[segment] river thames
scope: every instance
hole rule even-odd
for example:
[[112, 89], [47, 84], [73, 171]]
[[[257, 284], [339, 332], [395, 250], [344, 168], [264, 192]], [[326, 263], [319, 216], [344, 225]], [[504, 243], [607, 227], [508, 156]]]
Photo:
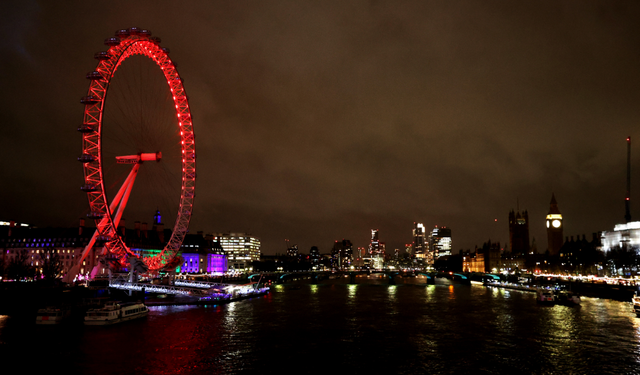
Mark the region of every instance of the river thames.
[[394, 285], [387, 285], [386, 279], [358, 278], [358, 285], [349, 285], [347, 280], [329, 280], [317, 285], [301, 282], [274, 286], [268, 295], [222, 305], [196, 306], [154, 306], [147, 318], [108, 327], [85, 327], [80, 324], [61, 326], [40, 326], [16, 318], [0, 317], [0, 356], [5, 369], [13, 368], [8, 363], [19, 363], [20, 370], [13, 373], [37, 373], [59, 371], [69, 374], [234, 374], [238, 373], [301, 374], [343, 373], [362, 374], [455, 374], [470, 373], [491, 374], [536, 373], [618, 374], [640, 373], [640, 319], [636, 317], [629, 302], [583, 297], [581, 307], [537, 305], [534, 293], [490, 288], [477, 285], [424, 285], [424, 279], [409, 279]]

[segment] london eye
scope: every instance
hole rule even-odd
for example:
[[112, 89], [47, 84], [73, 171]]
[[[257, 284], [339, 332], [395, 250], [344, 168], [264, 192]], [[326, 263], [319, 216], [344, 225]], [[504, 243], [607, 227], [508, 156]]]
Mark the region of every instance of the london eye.
[[[84, 183], [81, 187], [88, 197], [89, 209], [87, 216], [95, 221], [96, 231], [70, 273], [73, 278], [96, 242], [103, 244], [102, 256], [109, 256], [125, 266], [129, 257], [139, 257], [126, 244], [119, 227], [126, 207], [135, 216], [140, 214], [133, 206], [138, 202], [147, 201], [147, 206], [165, 204], [165, 214], [173, 223], [170, 238], [157, 254], [142, 258], [150, 273], [172, 265], [180, 250], [190, 222], [195, 194], [196, 165], [195, 140], [189, 102], [181, 79], [167, 48], [161, 47], [159, 38], [152, 36], [148, 30], [133, 27], [118, 31], [104, 42], [108, 49], [93, 55], [98, 61], [96, 68], [85, 76], [89, 81], [88, 93], [80, 100], [84, 107], [83, 121], [78, 130], [82, 135], [82, 154], [78, 159], [83, 165]], [[146, 182], [140, 182], [142, 174]]]

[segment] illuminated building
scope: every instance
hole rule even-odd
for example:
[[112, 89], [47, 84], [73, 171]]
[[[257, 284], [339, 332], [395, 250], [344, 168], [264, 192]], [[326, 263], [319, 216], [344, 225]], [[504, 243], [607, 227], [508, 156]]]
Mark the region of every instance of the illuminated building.
[[421, 223], [414, 223], [413, 236], [413, 256], [418, 259], [422, 260], [425, 258], [428, 251], [428, 246], [426, 240], [426, 235], [424, 225]]
[[294, 258], [297, 258], [299, 254], [298, 245], [296, 244], [292, 245], [294, 246], [289, 246], [287, 249], [287, 256]]
[[181, 249], [181, 255], [183, 259], [182, 265], [178, 268], [177, 272], [194, 273], [212, 273], [219, 274], [227, 272], [227, 258], [221, 245], [219, 242], [214, 242], [211, 235], [203, 236], [201, 231], [196, 234], [187, 234], [184, 239]]
[[528, 213], [526, 210], [522, 213], [511, 210], [509, 213], [509, 236], [511, 252], [519, 256], [523, 256], [529, 253], [530, 248], [529, 243], [529, 232]]
[[[76, 259], [81, 255], [93, 234], [93, 228], [85, 228], [83, 219], [81, 219], [79, 228], [32, 228], [25, 225], [10, 223], [0, 225], [0, 249], [2, 253], [1, 261], [7, 265], [22, 258], [25, 266], [33, 267], [36, 274], [44, 273], [43, 264], [56, 259], [62, 267], [61, 275], [66, 274], [76, 263]], [[78, 274], [87, 277], [97, 265], [96, 273], [106, 275], [107, 271], [99, 262], [98, 255], [103, 249], [99, 246], [94, 246], [83, 262]]]
[[616, 224], [613, 231], [603, 231], [601, 234], [601, 247], [600, 249], [606, 253], [615, 247], [626, 248], [640, 248], [640, 221], [637, 221], [624, 224]]
[[463, 270], [466, 272], [485, 272], [489, 273], [494, 272], [498, 272], [502, 270], [502, 261], [500, 254], [500, 243], [488, 241], [480, 248], [476, 247], [474, 254], [465, 254], [463, 257]]
[[354, 268], [359, 269], [367, 268], [367, 266], [370, 266], [370, 259], [367, 254], [367, 249], [363, 247], [358, 247], [357, 250], [357, 254], [354, 258], [351, 264]]
[[260, 260], [260, 239], [249, 234], [243, 233], [218, 233], [213, 235], [213, 240], [219, 242], [227, 256], [229, 268], [238, 271], [252, 270], [252, 262]]
[[[384, 263], [385, 243], [379, 241], [377, 229], [371, 229], [371, 241], [369, 247], [368, 254], [370, 258], [370, 266], [375, 269], [382, 269]], [[365, 258], [365, 264], [367, 264], [367, 260]]]
[[452, 242], [451, 233], [451, 229], [445, 227], [439, 228], [436, 226], [429, 235], [428, 240], [429, 252], [433, 260], [434, 260], [442, 256], [451, 255]]
[[625, 224], [616, 224], [613, 231], [603, 231], [601, 235], [601, 250], [605, 252], [605, 253], [616, 247], [625, 248], [640, 248], [640, 221], [631, 222], [630, 201], [630, 180], [631, 176], [630, 157], [630, 136], [627, 139], [627, 186], [625, 200]]
[[352, 243], [348, 240], [343, 239], [342, 241], [335, 241], [331, 252], [332, 258], [332, 263], [335, 268], [342, 269], [348, 268], [352, 264], [353, 256]]
[[551, 255], [558, 255], [563, 243], [563, 217], [559, 210], [554, 193], [552, 195], [549, 212], [546, 217], [546, 223], [548, 242], [548, 250]]
[[405, 244], [405, 252], [411, 255], [413, 254], [413, 243], [408, 243], [410, 244]]
[[320, 255], [319, 250], [317, 246], [312, 246], [310, 249], [309, 258], [311, 265], [311, 269], [315, 270], [319, 269], [320, 261]]
[[472, 255], [468, 254], [463, 256], [463, 272], [485, 272], [485, 267], [484, 254], [476, 252], [476, 253]]

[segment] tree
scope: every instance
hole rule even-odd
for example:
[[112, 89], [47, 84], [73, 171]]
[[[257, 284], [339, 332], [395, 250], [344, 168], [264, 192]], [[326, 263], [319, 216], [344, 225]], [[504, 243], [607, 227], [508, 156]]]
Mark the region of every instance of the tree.
[[42, 264], [40, 273], [44, 280], [51, 281], [56, 279], [62, 276], [62, 272], [64, 268], [63, 262], [60, 257], [57, 253], [46, 254], [42, 253], [40, 257], [41, 263]]
[[23, 249], [9, 262], [6, 271], [8, 279], [16, 280], [20, 280], [26, 278], [33, 278], [35, 275], [35, 268], [31, 264], [28, 251], [29, 250]]

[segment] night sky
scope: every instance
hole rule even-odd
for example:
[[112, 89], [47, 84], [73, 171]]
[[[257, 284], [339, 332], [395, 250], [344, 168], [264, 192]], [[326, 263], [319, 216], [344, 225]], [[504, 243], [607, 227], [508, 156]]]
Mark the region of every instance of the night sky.
[[[264, 254], [284, 253], [287, 238], [305, 253], [314, 245], [327, 253], [335, 240], [350, 239], [356, 247], [367, 247], [371, 228], [378, 228], [389, 253], [411, 241], [412, 222], [451, 227], [454, 251], [472, 248], [490, 239], [508, 243], [508, 214], [511, 209], [529, 210], [530, 232], [541, 252], [547, 248], [544, 220], [553, 192], [565, 219], [565, 237], [607, 230], [624, 220], [627, 136], [632, 136], [632, 218], [640, 218], [640, 165], [640, 3], [631, 1], [264, 1], [75, 1], [12, 1], [0, 3], [0, 71], [2, 135], [0, 139], [2, 170], [0, 218], [39, 226], [75, 226], [88, 209], [87, 197], [78, 189], [82, 185], [81, 136], [75, 129], [82, 123], [83, 108], [79, 101], [89, 87], [84, 75], [95, 68], [94, 52], [107, 50], [102, 41], [120, 29], [135, 26], [151, 30], [170, 49], [189, 95], [196, 136], [198, 180], [190, 232], [248, 232], [262, 239]], [[147, 217], [126, 216], [129, 227], [134, 220], [152, 222], [152, 209]]]

